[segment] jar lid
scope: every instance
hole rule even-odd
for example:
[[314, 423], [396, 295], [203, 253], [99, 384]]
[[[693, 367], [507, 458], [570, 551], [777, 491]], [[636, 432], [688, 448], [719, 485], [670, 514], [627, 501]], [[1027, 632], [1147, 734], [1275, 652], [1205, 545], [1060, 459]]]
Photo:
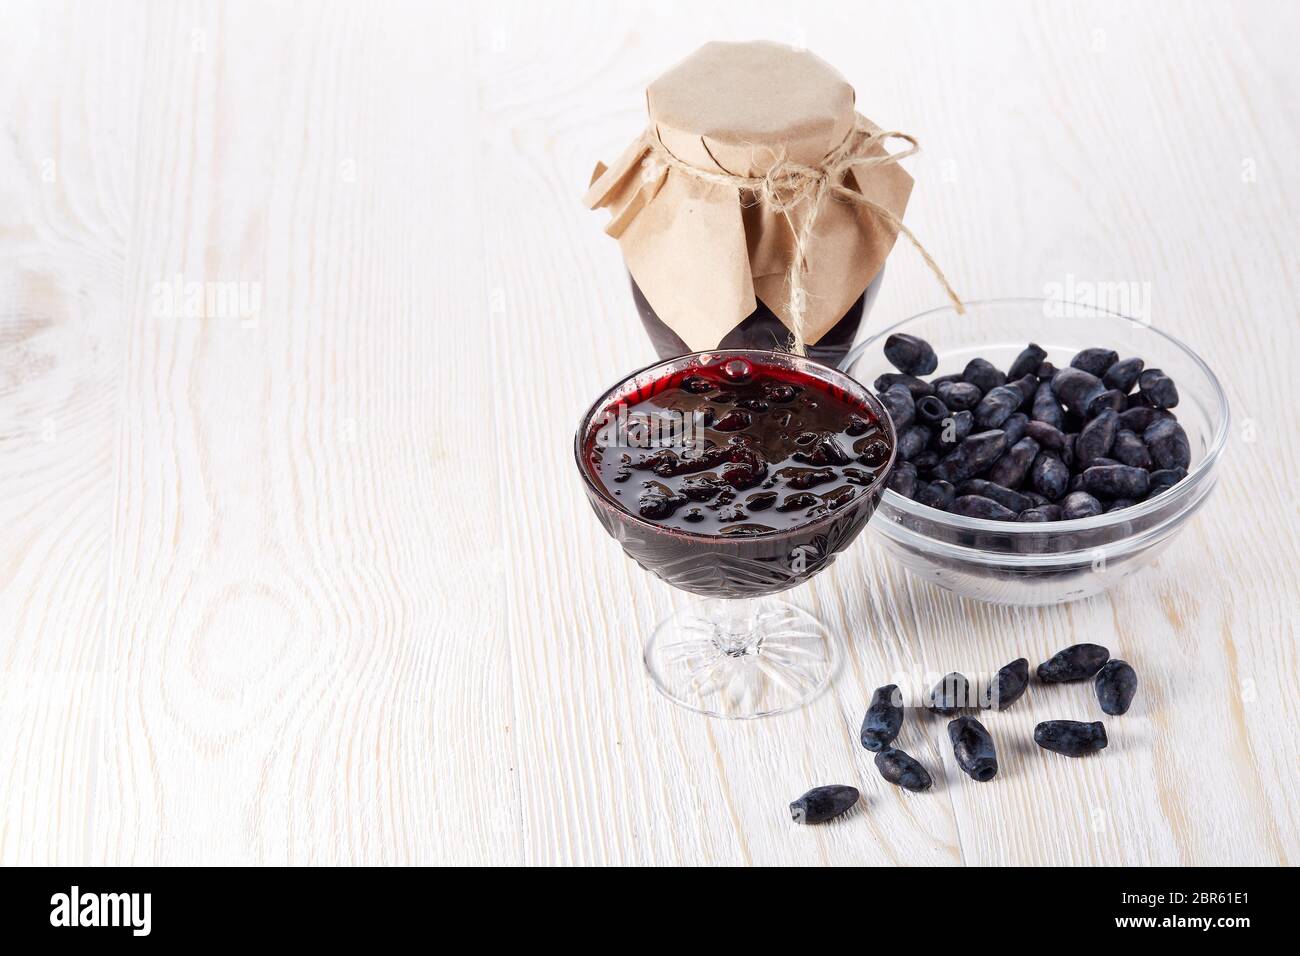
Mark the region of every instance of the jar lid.
[[780, 155], [807, 166], [817, 164], [850, 133], [855, 124], [854, 89], [836, 69], [811, 52], [769, 42], [709, 42], [651, 83], [647, 90], [647, 109], [663, 145], [678, 158], [697, 167], [744, 176], [764, 176]]

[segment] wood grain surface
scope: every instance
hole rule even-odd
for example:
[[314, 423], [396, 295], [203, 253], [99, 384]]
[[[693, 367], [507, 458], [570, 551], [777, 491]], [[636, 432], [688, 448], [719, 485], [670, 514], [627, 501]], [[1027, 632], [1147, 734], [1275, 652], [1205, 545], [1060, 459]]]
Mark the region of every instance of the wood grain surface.
[[[4, 2], [0, 18], [0, 863], [920, 864], [1294, 864], [1300, 860], [1296, 615], [1300, 615], [1300, 457], [1289, 417], [1300, 345], [1299, 9], [1285, 2], [705, 4], [28, 3]], [[639, 643], [658, 618], [687, 600], [627, 561], [589, 512], [572, 464], [576, 416], [603, 387], [653, 357], [633, 310], [617, 247], [579, 200], [596, 159], [612, 160], [643, 123], [645, 82], [706, 39], [760, 37], [811, 47], [847, 74], [868, 117], [921, 139], [908, 221], [968, 298], [1041, 294], [1054, 283], [1136, 283], [1150, 291], [1151, 319], [1200, 350], [1228, 389], [1235, 421], [1216, 494], [1156, 565], [1105, 597], [1034, 611], [969, 603], [906, 576], [868, 534], [829, 571], [790, 595], [844, 636], [845, 665], [831, 690], [802, 712], [750, 723], [714, 721], [672, 707], [642, 674]], [[855, 734], [872, 687], [949, 670], [985, 671], [1082, 640], [1104, 643], [1139, 668], [1143, 689], [1101, 758], [1068, 762], [1029, 743], [1036, 720], [1094, 715], [1086, 684], [1031, 697], [988, 723], [1002, 746], [1003, 771], [978, 785], [957, 771], [940, 723], [910, 720], [899, 743], [937, 772], [933, 793], [909, 795], [880, 781]], [[876, 327], [941, 303], [941, 293], [915, 254], [898, 249], [870, 321]], [[862, 807], [822, 829], [793, 827], [784, 805], [811, 785], [855, 783]]]

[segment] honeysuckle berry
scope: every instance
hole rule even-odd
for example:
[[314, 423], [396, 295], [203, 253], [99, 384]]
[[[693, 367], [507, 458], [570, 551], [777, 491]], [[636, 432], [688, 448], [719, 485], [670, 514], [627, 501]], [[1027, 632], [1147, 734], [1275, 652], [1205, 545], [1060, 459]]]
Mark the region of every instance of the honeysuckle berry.
[[855, 787], [844, 785], [830, 785], [813, 788], [789, 804], [792, 821], [799, 824], [819, 824], [832, 819], [850, 810], [859, 801], [860, 793]]
[[1001, 668], [992, 678], [986, 688], [980, 703], [983, 709], [1005, 710], [1017, 701], [1027, 691], [1029, 680], [1028, 659], [1019, 658]]
[[1116, 659], [1108, 661], [1097, 673], [1094, 679], [1094, 687], [1101, 709], [1109, 715], [1122, 715], [1128, 711], [1137, 690], [1137, 676], [1135, 670], [1128, 662]]
[[887, 748], [897, 736], [902, 726], [904, 711], [898, 685], [891, 684], [875, 689], [860, 728], [860, 742], [865, 749], [878, 752]]
[[1105, 646], [1089, 643], [1079, 643], [1063, 649], [1039, 665], [1036, 671], [1038, 677], [1042, 682], [1055, 683], [1083, 680], [1094, 676], [1109, 659], [1109, 651]]
[[876, 754], [874, 761], [875, 766], [885, 780], [910, 791], [919, 792], [930, 789], [932, 785], [931, 775], [918, 761], [903, 751], [890, 747]]
[[1034, 741], [1041, 748], [1070, 757], [1079, 757], [1098, 752], [1108, 746], [1108, 739], [1104, 725], [1100, 722], [1084, 722], [1069, 720], [1050, 720], [1038, 724], [1034, 731]]
[[981, 783], [990, 780], [996, 775], [998, 768], [996, 750], [991, 736], [985, 727], [974, 717], [964, 716], [955, 719], [948, 724], [948, 732], [958, 766], [969, 776]]

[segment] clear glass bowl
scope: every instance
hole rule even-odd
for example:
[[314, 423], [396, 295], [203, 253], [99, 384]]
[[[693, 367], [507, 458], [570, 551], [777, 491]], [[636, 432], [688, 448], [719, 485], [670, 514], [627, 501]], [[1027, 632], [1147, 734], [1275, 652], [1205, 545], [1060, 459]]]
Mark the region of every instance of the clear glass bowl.
[[842, 367], [869, 387], [881, 373], [896, 371], [883, 356], [883, 340], [892, 333], [905, 332], [930, 341], [940, 358], [935, 376], [960, 372], [969, 360], [980, 355], [1005, 370], [1029, 341], [1047, 350], [1047, 360], [1062, 368], [1077, 351], [1092, 346], [1112, 348], [1123, 358], [1141, 356], [1148, 368], [1162, 368], [1177, 384], [1181, 402], [1174, 410], [1191, 443], [1192, 465], [1186, 478], [1168, 491], [1128, 509], [1089, 518], [1036, 524], [970, 518], [935, 510], [886, 489], [871, 526], [889, 553], [914, 575], [966, 597], [1001, 604], [1046, 605], [1086, 598], [1111, 588], [1152, 561], [1178, 533], [1215, 487], [1219, 459], [1226, 443], [1231, 413], [1223, 389], [1206, 363], [1183, 343], [1146, 323], [1096, 308], [1049, 300], [1009, 299], [969, 303], [965, 316], [948, 307], [912, 316], [864, 341], [849, 354]]

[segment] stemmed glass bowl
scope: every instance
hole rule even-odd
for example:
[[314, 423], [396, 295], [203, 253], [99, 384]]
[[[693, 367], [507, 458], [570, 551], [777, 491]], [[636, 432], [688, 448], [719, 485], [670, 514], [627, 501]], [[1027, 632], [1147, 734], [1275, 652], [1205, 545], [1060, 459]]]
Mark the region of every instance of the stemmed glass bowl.
[[[575, 459], [590, 504], [606, 530], [638, 564], [672, 586], [704, 598], [660, 621], [644, 647], [644, 661], [655, 687], [678, 704], [714, 716], [749, 719], [798, 708], [822, 690], [835, 672], [838, 642], [816, 617], [772, 595], [803, 583], [827, 567], [862, 530], [876, 508], [892, 465], [896, 437], [888, 414], [869, 390], [842, 372], [798, 356], [767, 350], [727, 350], [687, 354], [648, 366], [606, 390], [581, 417], [575, 437]], [[714, 369], [734, 359], [746, 359], [756, 366], [782, 369], [868, 414], [889, 443], [889, 459], [855, 498], [843, 507], [790, 528], [743, 535], [695, 534], [648, 520], [612, 494], [593, 473], [596, 435], [619, 406], [629, 406], [700, 370]]]

